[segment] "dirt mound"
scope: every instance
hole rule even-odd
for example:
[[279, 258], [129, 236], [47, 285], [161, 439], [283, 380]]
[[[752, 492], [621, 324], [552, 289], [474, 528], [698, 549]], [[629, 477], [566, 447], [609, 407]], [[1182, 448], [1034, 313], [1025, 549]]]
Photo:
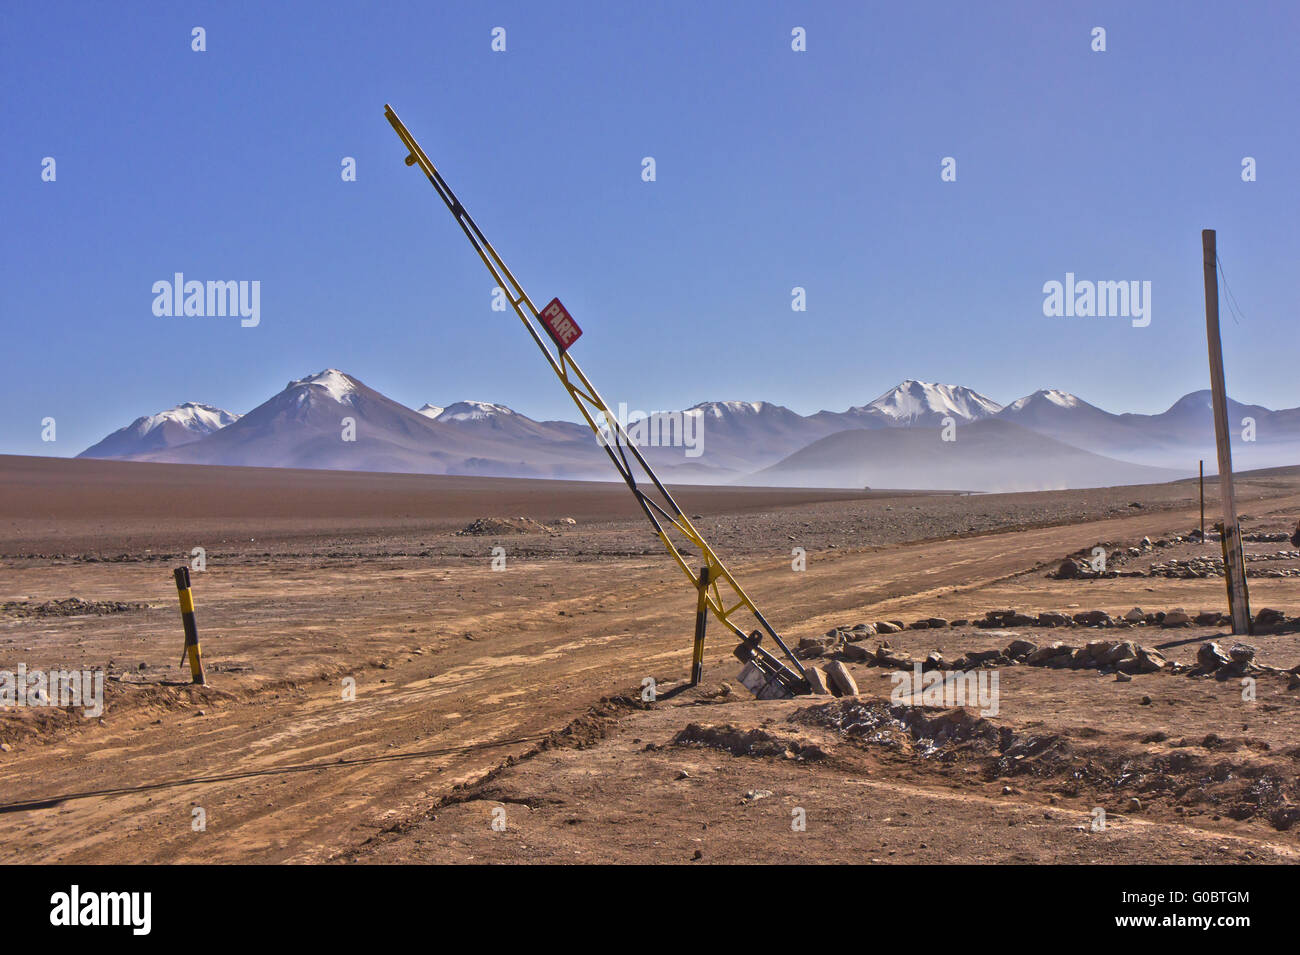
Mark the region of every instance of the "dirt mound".
[[1290, 829], [1300, 818], [1300, 791], [1294, 765], [1300, 758], [1300, 749], [1273, 755], [1265, 743], [1247, 738], [1225, 740], [1213, 734], [1204, 738], [1171, 740], [1164, 734], [1147, 734], [1139, 746], [1087, 743], [1091, 734], [1080, 731], [1061, 733], [1018, 733], [959, 708], [942, 710], [892, 705], [879, 701], [842, 700], [794, 711], [789, 721], [838, 731], [846, 741], [907, 759], [973, 764], [985, 782], [1018, 779], [1069, 798], [1083, 797], [1097, 805], [1162, 804], [1182, 816], [1207, 814], [1241, 820], [1260, 817], [1279, 830]]
[[791, 737], [780, 737], [758, 728], [743, 730], [733, 724], [710, 725], [692, 722], [674, 736], [671, 743], [677, 746], [699, 745], [723, 750], [737, 756], [772, 757], [807, 759], [820, 759], [825, 757], [825, 752], [819, 747]]
[[457, 536], [485, 536], [505, 534], [524, 534], [547, 533], [551, 530], [538, 521], [523, 517], [514, 518], [478, 518], [457, 533]]
[[88, 601], [74, 597], [41, 602], [27, 601], [11, 601], [0, 604], [0, 614], [19, 618], [42, 617], [63, 617], [87, 615], [102, 615], [147, 609], [148, 604], [139, 602], [103, 601]]
[[938, 754], [950, 744], [973, 743], [976, 750], [982, 752], [997, 751], [1004, 745], [1011, 732], [975, 715], [961, 707], [940, 711], [916, 707], [892, 705], [879, 701], [844, 700], [798, 710], [790, 716], [791, 721], [836, 730], [850, 738], [885, 747], [900, 753], [928, 757]]

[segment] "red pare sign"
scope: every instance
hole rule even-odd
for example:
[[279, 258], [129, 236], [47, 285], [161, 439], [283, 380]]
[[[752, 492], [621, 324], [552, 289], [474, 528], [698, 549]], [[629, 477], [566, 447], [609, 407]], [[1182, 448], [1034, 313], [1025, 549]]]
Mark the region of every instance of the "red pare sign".
[[579, 338], [582, 333], [580, 328], [557, 298], [553, 298], [549, 304], [541, 311], [540, 316], [543, 325], [554, 342], [563, 352]]

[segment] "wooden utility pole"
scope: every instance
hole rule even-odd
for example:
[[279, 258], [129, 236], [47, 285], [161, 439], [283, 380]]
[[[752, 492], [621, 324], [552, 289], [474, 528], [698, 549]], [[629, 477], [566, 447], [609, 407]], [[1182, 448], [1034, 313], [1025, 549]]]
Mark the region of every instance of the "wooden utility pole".
[[1203, 546], [1206, 542], [1205, 527], [1205, 508], [1204, 485], [1204, 463], [1202, 458], [1199, 462], [1200, 514], [1200, 529], [1201, 537], [1200, 542]]
[[1219, 324], [1216, 235], [1215, 230], [1203, 230], [1203, 263], [1208, 351], [1219, 470], [1219, 485], [1223, 513], [1222, 538], [1229, 606], [1234, 634], [1249, 634], [1251, 625], [1241, 536], [1236, 514], [1232, 467], [1227, 403]]

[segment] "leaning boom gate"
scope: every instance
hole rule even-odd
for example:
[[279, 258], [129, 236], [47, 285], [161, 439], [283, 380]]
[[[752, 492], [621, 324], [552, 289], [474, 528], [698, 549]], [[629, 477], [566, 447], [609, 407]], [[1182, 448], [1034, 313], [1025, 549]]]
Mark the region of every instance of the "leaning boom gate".
[[[680, 508], [568, 350], [582, 332], [557, 297], [539, 311], [420, 146], [389, 105], [384, 114], [409, 152], [405, 164], [420, 167], [509, 301], [521, 321], [602, 446], [668, 552], [699, 594], [691, 682], [698, 683], [702, 669], [704, 628], [708, 612], [741, 640], [733, 654], [745, 664], [739, 680], [759, 698], [782, 698], [810, 691], [801, 663]], [[790, 663], [789, 666], [760, 645], [765, 633]], [[757, 624], [748, 634], [740, 623]]]

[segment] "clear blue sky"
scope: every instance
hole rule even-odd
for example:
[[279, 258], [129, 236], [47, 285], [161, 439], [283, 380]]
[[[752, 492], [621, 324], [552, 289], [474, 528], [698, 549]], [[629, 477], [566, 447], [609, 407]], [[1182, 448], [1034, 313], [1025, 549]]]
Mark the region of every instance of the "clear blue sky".
[[[0, 451], [71, 455], [136, 417], [195, 399], [244, 413], [293, 379], [335, 365], [408, 405], [471, 398], [504, 402], [536, 418], [575, 415], [514, 316], [490, 311], [490, 279], [428, 184], [410, 168], [382, 110], [391, 102], [539, 304], [559, 294], [586, 332], [574, 353], [610, 401], [652, 411], [726, 398], [769, 399], [804, 413], [864, 403], [906, 376], [968, 385], [1004, 403], [1046, 385], [1071, 391], [1110, 410], [1157, 411], [1207, 383], [1199, 231], [1212, 226], [1244, 321], [1224, 317], [1228, 388], [1236, 398], [1277, 407], [1299, 406], [1296, 275], [1300, 272], [1298, 5], [1291, 3], [489, 3], [6, 3], [0, 9], [4, 142], [0, 157], [0, 307], [4, 346]], [[180, 271], [189, 278], [260, 280], [261, 326], [248, 330], [232, 319], [154, 317], [151, 284]], [[1043, 282], [1079, 278], [1152, 281], [1152, 323], [1043, 317]], [[57, 418], [58, 444], [40, 442], [42, 417]], [[791, 287], [807, 288], [808, 312], [791, 313]], [[1257, 158], [1258, 182], [1241, 182], [1241, 157]], [[957, 158], [957, 182], [940, 182], [942, 157]], [[1091, 52], [1092, 27], [1106, 27], [1108, 52]], [[790, 50], [792, 27], [807, 28], [807, 53]], [[340, 180], [342, 157], [356, 157], [358, 182]], [[657, 182], [641, 181], [641, 157], [657, 159]], [[506, 27], [507, 53], [490, 51], [494, 26]], [[190, 50], [193, 26], [206, 28], [207, 52]], [[57, 182], [40, 181], [44, 156], [56, 158]]]

